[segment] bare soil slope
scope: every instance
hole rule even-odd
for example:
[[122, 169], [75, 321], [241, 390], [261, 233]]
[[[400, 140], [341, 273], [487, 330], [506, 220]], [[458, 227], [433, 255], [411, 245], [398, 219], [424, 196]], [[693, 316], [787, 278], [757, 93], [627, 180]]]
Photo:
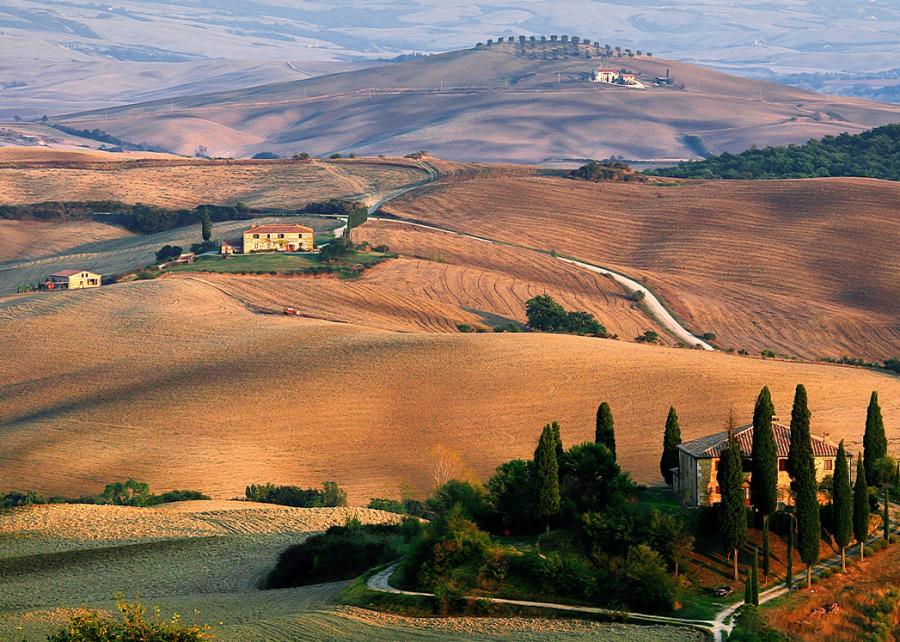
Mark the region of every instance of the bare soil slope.
[[[699, 136], [711, 151], [741, 151], [753, 145], [794, 142], [845, 131], [856, 132], [899, 119], [900, 107], [840, 97], [826, 96], [774, 84], [744, 79], [683, 63], [653, 58], [544, 60], [521, 55], [512, 43], [478, 50], [468, 49], [380, 67], [287, 83], [145, 103], [110, 110], [76, 114], [61, 118], [69, 126], [107, 131], [125, 140], [146, 142], [174, 152], [190, 154], [201, 144], [215, 155], [246, 156], [261, 151], [327, 153], [335, 151], [400, 155], [423, 148], [448, 159], [532, 162], [562, 158], [603, 158], [618, 154], [630, 159], [689, 158], [698, 152], [685, 143], [684, 135]], [[670, 71], [677, 86], [642, 90], [591, 83], [585, 79], [600, 64], [627, 68], [648, 82]]]
[[182, 160], [145, 160], [121, 159], [116, 155], [91, 156], [73, 161], [66, 157], [38, 158], [0, 164], [0, 198], [4, 204], [30, 203], [55, 200], [59, 201], [118, 200], [129, 203], [141, 202], [168, 207], [192, 207], [202, 203], [233, 203], [239, 201], [258, 207], [296, 208], [314, 200], [343, 197], [357, 197], [398, 187], [422, 180], [427, 175], [412, 162], [402, 160], [280, 161], [247, 161], [237, 162]]
[[900, 207], [900, 184], [865, 179], [835, 179], [749, 182], [729, 181], [681, 183], [671, 185], [599, 184], [549, 177], [458, 173], [454, 176], [388, 204], [387, 210], [398, 215], [496, 239], [563, 253], [643, 279], [695, 333], [715, 332], [719, 346], [758, 352], [765, 350], [812, 359], [845, 355], [885, 359], [900, 353], [900, 233], [895, 216]]
[[193, 280], [167, 279], [50, 296], [17, 297], [0, 301], [0, 381], [0, 476], [6, 485], [68, 495], [95, 491], [110, 480], [136, 477], [158, 488], [197, 488], [223, 499], [240, 494], [246, 484], [266, 481], [310, 485], [333, 479], [349, 489], [351, 502], [364, 502], [371, 496], [396, 495], [401, 483], [430, 487], [433, 449], [458, 453], [467, 467], [483, 477], [506, 458], [529, 456], [543, 423], [559, 419], [568, 445], [591, 438], [596, 404], [608, 399], [616, 414], [620, 462], [640, 481], [658, 482], [658, 457], [668, 405], [677, 406], [686, 440], [720, 428], [732, 403], [740, 417], [748, 418], [760, 386], [770, 385], [778, 413], [786, 413], [795, 383], [804, 382], [810, 391], [814, 431], [848, 439], [854, 451], [863, 432], [866, 402], [872, 389], [880, 390], [889, 440], [895, 446], [900, 435], [900, 380], [868, 371], [831, 366], [768, 361], [595, 339], [533, 334], [509, 335], [401, 334], [319, 321], [256, 314], [212, 285]]

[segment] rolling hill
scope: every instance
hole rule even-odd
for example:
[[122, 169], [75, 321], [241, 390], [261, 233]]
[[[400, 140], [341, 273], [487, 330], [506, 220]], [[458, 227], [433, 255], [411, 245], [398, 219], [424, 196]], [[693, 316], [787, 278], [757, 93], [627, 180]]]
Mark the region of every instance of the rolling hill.
[[386, 210], [396, 215], [515, 244], [559, 252], [642, 279], [696, 335], [712, 332], [719, 346], [758, 354], [764, 350], [809, 359], [848, 356], [882, 360], [900, 354], [900, 235], [895, 216], [900, 207], [900, 183], [850, 178], [776, 181], [707, 181], [641, 184], [591, 183], [550, 176], [497, 173], [487, 171], [462, 172], [389, 203]]
[[[369, 155], [402, 155], [422, 148], [447, 159], [530, 162], [572, 158], [603, 158], [615, 155], [638, 160], [695, 158], [701, 145], [710, 152], [741, 151], [755, 145], [795, 143], [829, 134], [860, 131], [900, 120], [900, 107], [817, 94], [779, 85], [734, 77], [690, 64], [647, 57], [603, 59], [599, 57], [585, 58], [584, 48], [577, 50], [539, 41], [524, 48], [512, 43], [457, 51], [374, 68], [252, 88], [165, 100], [59, 117], [59, 122], [78, 129], [100, 129], [122, 139], [189, 155], [204, 146], [213, 155], [241, 157], [264, 151], [285, 154], [302, 151], [320, 155], [338, 151]], [[669, 72], [674, 85], [641, 90], [588, 82], [585, 78], [600, 64], [626, 68], [648, 82]]]
[[860, 369], [744, 358], [722, 354], [559, 335], [395, 333], [347, 324], [256, 314], [215, 285], [196, 279], [165, 279], [49, 296], [28, 296], [0, 299], [0, 381], [0, 477], [8, 484], [52, 494], [76, 495], [94, 491], [110, 480], [136, 477], [156, 488], [198, 488], [222, 499], [236, 496], [249, 483], [269, 481], [311, 485], [334, 479], [348, 489], [351, 502], [364, 502], [373, 496], [396, 496], [402, 483], [426, 490], [433, 484], [431, 470], [439, 453], [457, 453], [462, 461], [458, 473], [486, 476], [500, 461], [530, 455], [541, 427], [549, 420], [560, 420], [566, 444], [590, 439], [597, 402], [608, 399], [616, 414], [619, 460], [639, 481], [658, 482], [658, 457], [668, 405], [677, 406], [685, 440], [722, 428], [732, 403], [739, 417], [748, 419], [759, 387], [769, 384], [778, 413], [786, 414], [795, 383], [805, 382], [810, 394], [814, 431], [846, 439], [854, 451], [860, 444], [869, 392], [880, 391], [888, 436], [894, 446], [900, 436], [900, 379]]

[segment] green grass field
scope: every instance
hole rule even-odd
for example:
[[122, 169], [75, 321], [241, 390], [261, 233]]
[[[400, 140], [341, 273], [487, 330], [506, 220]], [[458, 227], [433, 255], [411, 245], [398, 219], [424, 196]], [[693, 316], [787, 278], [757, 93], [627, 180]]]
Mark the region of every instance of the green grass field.
[[296, 274], [309, 273], [318, 269], [335, 272], [342, 277], [348, 277], [354, 275], [359, 266], [368, 267], [391, 257], [389, 254], [376, 252], [355, 252], [343, 258], [339, 262], [329, 263], [322, 262], [317, 253], [298, 253], [269, 252], [261, 253], [232, 255], [227, 258], [220, 256], [201, 256], [192, 264], [179, 264], [166, 269], [167, 272], [208, 272], [228, 274], [254, 273], [277, 274]]

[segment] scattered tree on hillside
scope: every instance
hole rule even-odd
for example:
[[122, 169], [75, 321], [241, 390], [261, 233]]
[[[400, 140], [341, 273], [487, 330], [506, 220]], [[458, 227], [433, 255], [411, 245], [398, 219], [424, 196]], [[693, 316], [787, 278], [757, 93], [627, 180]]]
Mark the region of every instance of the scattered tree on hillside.
[[546, 532], [549, 533], [551, 519], [559, 513], [560, 503], [559, 470], [557, 456], [557, 438], [551, 425], [547, 424], [543, 430], [534, 457], [534, 464], [536, 492], [536, 516], [546, 521]]
[[211, 240], [212, 230], [212, 222], [208, 212], [208, 208], [204, 206], [201, 211], [201, 230], [203, 242], [207, 243]]
[[739, 581], [739, 574], [738, 565], [740, 548], [746, 543], [747, 533], [746, 513], [744, 499], [742, 461], [740, 451], [736, 440], [730, 435], [729, 443], [722, 453], [718, 462], [717, 481], [720, 488], [721, 503], [720, 510], [720, 525], [721, 533], [725, 546], [733, 560], [734, 581]]
[[770, 554], [768, 521], [771, 514], [777, 507], [777, 450], [772, 423], [774, 415], [774, 408], [768, 387], [763, 387], [758, 396], [753, 414], [753, 437], [751, 458], [750, 498], [752, 505], [762, 517], [763, 523], [763, 573], [767, 578], [770, 572]]
[[818, 497], [818, 484], [816, 480], [810, 430], [810, 414], [805, 387], [801, 384], [797, 385], [792, 409], [791, 426], [791, 446], [789, 454], [789, 464], [796, 501], [796, 509], [798, 525], [798, 550], [802, 560], [807, 568], [807, 588], [811, 587], [812, 567], [817, 563], [819, 556], [819, 544], [821, 537], [821, 527]]
[[673, 474], [672, 469], [677, 467], [679, 462], [679, 458], [677, 446], [682, 442], [679, 422], [676, 411], [674, 407], [670, 407], [667, 417], [665, 425], [663, 444], [663, 449], [660, 461], [660, 471], [667, 485], [672, 486], [673, 482]]
[[841, 561], [842, 571], [846, 573], [846, 548], [850, 543], [853, 533], [853, 500], [848, 463], [844, 447], [844, 443], [841, 439], [838, 450], [833, 479], [832, 508], [831, 512], [833, 521], [831, 529], [835, 540], [841, 551]]
[[568, 312], [550, 296], [545, 294], [536, 296], [526, 302], [527, 326], [533, 329], [544, 332], [564, 333], [602, 337], [607, 337], [607, 330], [591, 313], [580, 311]]
[[869, 494], [863, 459], [859, 458], [857, 462], [856, 482], [854, 486], [853, 507], [853, 528], [854, 538], [859, 544], [860, 560], [864, 559], [864, 547], [868, 536], [870, 515]]
[[608, 448], [612, 455], [614, 460], [616, 459], [616, 448], [613, 416], [609, 404], [604, 401], [599, 406], [596, 414], [595, 443], [604, 445]]
[[881, 410], [879, 405], [877, 392], [873, 390], [867, 410], [867, 414], [863, 445], [864, 450], [863, 454], [866, 468], [866, 477], [868, 485], [879, 486], [886, 480], [881, 479], [880, 469], [879, 465], [887, 453], [887, 443]]
[[165, 245], [156, 252], [156, 260], [161, 263], [167, 262], [177, 258], [182, 254], [183, 248], [179, 246]]

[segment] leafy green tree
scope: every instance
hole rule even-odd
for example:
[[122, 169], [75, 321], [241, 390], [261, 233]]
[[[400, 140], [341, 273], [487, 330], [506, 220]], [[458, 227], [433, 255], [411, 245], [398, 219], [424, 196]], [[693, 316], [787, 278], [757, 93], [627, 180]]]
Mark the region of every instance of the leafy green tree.
[[526, 309], [527, 325], [532, 329], [545, 332], [557, 332], [562, 330], [566, 324], [566, 310], [549, 295], [538, 295], [526, 301]]
[[531, 531], [533, 527], [534, 493], [532, 485], [531, 463], [523, 460], [512, 460], [497, 467], [494, 474], [487, 482], [487, 487], [491, 504], [504, 529], [514, 533], [523, 533]]
[[722, 453], [718, 462], [717, 479], [721, 494], [720, 527], [721, 533], [725, 546], [733, 560], [734, 580], [739, 581], [739, 574], [738, 565], [740, 548], [746, 543], [747, 535], [747, 525], [744, 498], [742, 464], [741, 455], [737, 442], [732, 438]]
[[156, 260], [161, 263], [167, 262], [177, 258], [182, 254], [183, 250], [181, 246], [165, 245], [156, 252]]
[[864, 551], [865, 543], [868, 537], [870, 513], [869, 494], [865, 471], [864, 462], [860, 457], [857, 462], [856, 482], [854, 486], [853, 507], [853, 530], [855, 540], [859, 543], [860, 559], [864, 559]]
[[101, 496], [101, 501], [116, 505], [139, 506], [145, 506], [150, 498], [149, 487], [147, 483], [139, 482], [133, 479], [129, 479], [124, 482], [118, 481], [106, 485]]
[[853, 532], [853, 501], [848, 464], [843, 439], [839, 445], [833, 479], [832, 510], [832, 531], [835, 541], [840, 548], [842, 571], [846, 572], [846, 547], [850, 544]]
[[879, 405], [877, 392], [873, 391], [868, 404], [865, 431], [863, 441], [863, 453], [866, 469], [866, 478], [869, 486], [879, 486], [885, 481], [880, 478], [879, 462], [887, 453], [887, 443], [881, 410]]
[[584, 512], [601, 511], [613, 504], [620, 505], [624, 503], [626, 494], [634, 487], [628, 476], [622, 473], [614, 457], [605, 445], [587, 442], [572, 447], [565, 455], [566, 466], [560, 471], [560, 483], [561, 503], [564, 514], [576, 516]]
[[750, 499], [753, 506], [763, 518], [763, 572], [767, 577], [770, 572], [770, 554], [768, 521], [771, 514], [777, 507], [777, 450], [773, 428], [774, 407], [768, 387], [763, 387], [758, 396], [753, 414], [753, 435], [751, 459]]
[[808, 407], [807, 393], [803, 385], [799, 384], [796, 389], [791, 420], [791, 448], [789, 454], [789, 465], [794, 488], [798, 526], [798, 549], [801, 559], [807, 567], [807, 588], [811, 587], [812, 567], [818, 562], [821, 533], [820, 510], [818, 499], [818, 484], [816, 480], [810, 430], [810, 422], [811, 414]]
[[608, 403], [604, 401], [599, 405], [596, 416], [595, 439], [595, 443], [604, 445], [611, 453], [615, 461], [616, 458], [616, 450], [614, 426], [614, 421], [611, 409]]
[[327, 481], [323, 483], [322, 500], [322, 505], [325, 507], [341, 507], [347, 505], [347, 493], [339, 487], [337, 483], [333, 481]]
[[557, 441], [552, 426], [548, 423], [543, 430], [534, 457], [534, 461], [536, 500], [535, 505], [537, 517], [545, 520], [546, 532], [549, 533], [551, 519], [558, 514], [560, 506], [559, 468], [557, 457]]
[[679, 422], [675, 407], [670, 407], [665, 425], [663, 444], [663, 450], [660, 461], [660, 471], [667, 485], [671, 486], [673, 483], [673, 477], [672, 468], [677, 468], [679, 464], [679, 458], [677, 446], [682, 442]]
[[201, 230], [203, 242], [206, 243], [210, 241], [212, 233], [212, 222], [208, 210], [205, 206], [201, 211]]

